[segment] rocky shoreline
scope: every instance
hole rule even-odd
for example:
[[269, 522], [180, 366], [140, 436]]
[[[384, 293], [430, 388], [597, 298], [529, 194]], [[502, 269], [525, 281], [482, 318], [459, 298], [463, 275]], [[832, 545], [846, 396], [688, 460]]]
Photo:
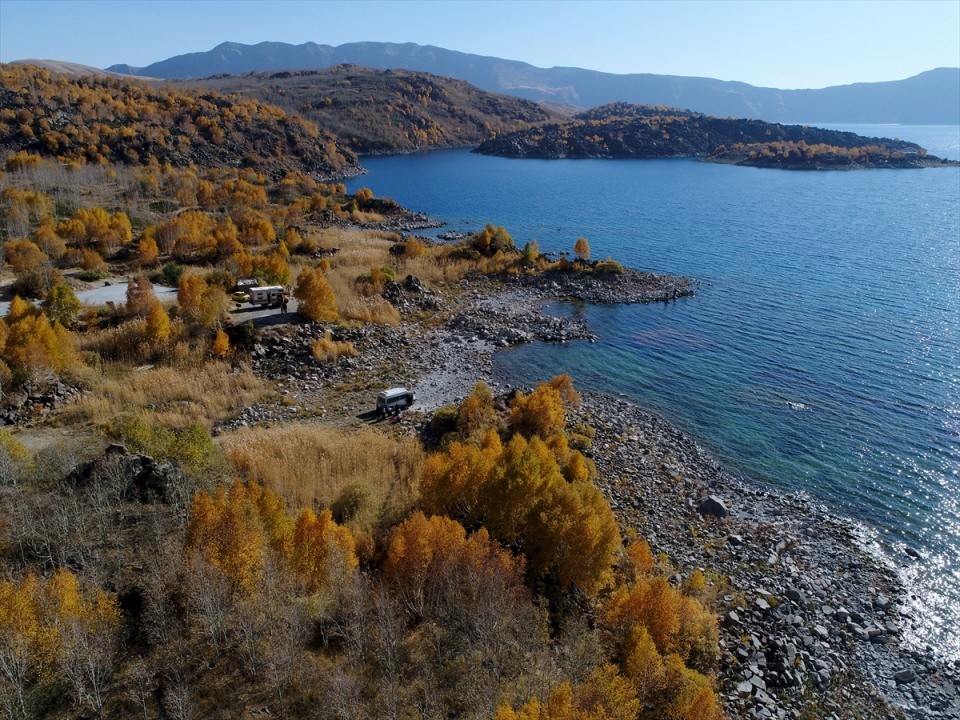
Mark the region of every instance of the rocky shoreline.
[[836, 718], [861, 717], [960, 718], [960, 663], [939, 662], [931, 649], [909, 649], [902, 641], [903, 630], [913, 621], [901, 603], [906, 591], [894, 572], [861, 548], [855, 526], [802, 496], [774, 493], [729, 473], [692, 439], [654, 413], [616, 398], [584, 392], [581, 418], [597, 430], [591, 454], [599, 469], [600, 483], [622, 523], [648, 539], [654, 552], [666, 552], [678, 569], [678, 581], [698, 567], [719, 582], [717, 602], [721, 623], [720, 685], [730, 717], [765, 718]]
[[[864, 550], [852, 525], [802, 496], [776, 493], [729, 473], [694, 440], [656, 414], [617, 398], [586, 392], [577, 418], [597, 431], [590, 452], [599, 470], [600, 483], [624, 528], [633, 528], [674, 562], [677, 583], [698, 567], [714, 582], [721, 625], [720, 691], [730, 718], [960, 718], [960, 663], [939, 661], [931, 649], [907, 648], [903, 635], [913, 621], [903, 601], [906, 592], [895, 572]], [[415, 388], [418, 401], [399, 426], [399, 432], [419, 432], [437, 408], [463, 399], [481, 378], [502, 394], [510, 389], [511, 378], [494, 377], [492, 357], [502, 347], [535, 341], [558, 342], [595, 339], [583, 321], [549, 316], [541, 307], [547, 301], [571, 296], [590, 302], [666, 302], [693, 292], [694, 283], [676, 277], [630, 272], [601, 291], [577, 278], [476, 278], [463, 281], [454, 297], [436, 296], [417, 282], [405, 282], [387, 290], [387, 296], [409, 318], [421, 307], [442, 308], [441, 321], [335, 330], [335, 338], [354, 342], [359, 354], [322, 367], [310, 358], [309, 345], [325, 329], [309, 324], [278, 326], [266, 331], [251, 352], [256, 372], [281, 380], [285, 402], [252, 409], [226, 427], [285, 421], [301, 416], [320, 416], [346, 425], [368, 420], [376, 390], [398, 383]]]

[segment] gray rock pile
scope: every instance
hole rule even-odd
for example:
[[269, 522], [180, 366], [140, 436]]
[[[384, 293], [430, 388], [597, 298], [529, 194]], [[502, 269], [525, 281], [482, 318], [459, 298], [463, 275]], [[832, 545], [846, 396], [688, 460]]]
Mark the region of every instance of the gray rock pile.
[[694, 295], [697, 283], [689, 278], [625, 269], [621, 274], [607, 273], [597, 274], [570, 272], [554, 272], [537, 275], [516, 275], [504, 279], [511, 284], [534, 289], [546, 296], [570, 299], [596, 304], [615, 304], [664, 302]]
[[5, 397], [0, 412], [0, 425], [10, 425], [25, 426], [42, 419], [49, 415], [51, 411], [64, 405], [78, 397], [81, 391], [77, 388], [66, 384], [59, 380], [45, 385], [38, 389], [27, 391], [19, 391]]

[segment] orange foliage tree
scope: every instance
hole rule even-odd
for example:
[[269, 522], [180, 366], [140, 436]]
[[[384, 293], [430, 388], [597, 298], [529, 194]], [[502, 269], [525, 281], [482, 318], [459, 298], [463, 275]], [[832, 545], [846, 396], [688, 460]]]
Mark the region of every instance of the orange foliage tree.
[[648, 546], [643, 540], [628, 545], [621, 569], [622, 581], [600, 606], [599, 627], [609, 639], [625, 675], [631, 679], [644, 706], [650, 709], [649, 717], [671, 717], [694, 720], [717, 720], [723, 716], [709, 675], [716, 661], [718, 634], [715, 617], [698, 601], [670, 585], [665, 578], [656, 574]]
[[528, 436], [536, 435], [542, 438], [549, 438], [564, 430], [566, 419], [566, 407], [579, 407], [579, 396], [573, 388], [572, 381], [566, 373], [538, 386], [530, 395], [519, 394], [512, 400], [509, 421], [512, 430]]
[[605, 665], [595, 670], [585, 682], [575, 685], [565, 682], [554, 689], [545, 703], [532, 699], [516, 711], [507, 703], [501, 704], [492, 720], [636, 720], [641, 709], [641, 704], [630, 682], [619, 674], [615, 666]]
[[0, 377], [10, 372], [15, 383], [38, 382], [50, 376], [56, 376], [80, 365], [75, 336], [57, 322], [52, 323], [40, 310], [17, 296], [12, 301], [6, 318], [0, 319], [0, 355], [4, 363], [0, 370]]
[[589, 243], [585, 238], [581, 237], [576, 240], [574, 247], [574, 253], [578, 259], [585, 262], [589, 260], [591, 251]]
[[30, 693], [31, 687], [50, 683], [65, 685], [79, 705], [91, 708], [99, 715], [104, 705], [104, 690], [112, 671], [120, 618], [115, 597], [100, 590], [82, 592], [78, 578], [67, 570], [61, 569], [45, 581], [30, 573], [20, 581], [6, 580], [0, 582], [0, 679], [4, 707], [12, 717], [33, 717]]
[[294, 295], [299, 302], [298, 312], [307, 318], [316, 322], [329, 322], [338, 320], [339, 314], [333, 291], [320, 268], [311, 269], [307, 268], [301, 271], [297, 279]]
[[309, 509], [303, 510], [295, 521], [287, 515], [284, 501], [274, 492], [255, 483], [244, 484], [238, 480], [228, 489], [221, 487], [213, 494], [199, 492], [193, 500], [187, 531], [187, 549], [198, 552], [211, 565], [223, 572], [234, 592], [251, 594], [261, 581], [266, 563], [271, 555], [281, 561], [309, 594], [341, 586], [358, 565], [354, 538], [349, 530], [333, 521], [329, 511], [316, 515]]
[[185, 320], [192, 325], [207, 329], [215, 327], [219, 322], [229, 303], [225, 291], [218, 285], [209, 285], [202, 275], [190, 273], [186, 273], [179, 279], [177, 297], [178, 305]]
[[589, 594], [595, 594], [611, 580], [611, 568], [620, 544], [619, 530], [609, 505], [598, 489], [588, 482], [568, 482], [551, 449], [537, 436], [529, 440], [517, 433], [505, 446], [494, 431], [489, 431], [480, 444], [454, 442], [443, 452], [432, 455], [426, 464], [421, 489], [424, 506], [432, 512], [461, 518], [471, 527], [484, 526], [493, 537], [526, 555], [530, 572], [535, 577], [547, 577], [562, 587], [577, 587]]

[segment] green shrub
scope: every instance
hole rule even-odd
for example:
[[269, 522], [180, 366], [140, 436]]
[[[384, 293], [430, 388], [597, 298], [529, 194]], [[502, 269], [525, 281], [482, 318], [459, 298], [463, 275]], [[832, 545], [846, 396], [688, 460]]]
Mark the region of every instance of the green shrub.
[[170, 287], [177, 287], [181, 276], [186, 269], [184, 266], [174, 263], [167, 263], [159, 271], [152, 273], [149, 277], [150, 281], [154, 283]]
[[608, 258], [607, 260], [597, 262], [593, 267], [594, 272], [598, 274], [622, 274], [624, 271], [622, 264], [614, 260]]
[[431, 432], [441, 436], [447, 433], [456, 431], [459, 413], [458, 405], [452, 404], [437, 409], [432, 416], [430, 423], [430, 428]]
[[89, 270], [82, 270], [75, 275], [76, 278], [85, 282], [95, 282], [109, 277], [110, 273], [102, 269], [91, 269]]
[[334, 519], [339, 524], [344, 524], [361, 515], [371, 502], [371, 492], [368, 485], [358, 482], [352, 482], [343, 487], [339, 495], [331, 505], [330, 509]]

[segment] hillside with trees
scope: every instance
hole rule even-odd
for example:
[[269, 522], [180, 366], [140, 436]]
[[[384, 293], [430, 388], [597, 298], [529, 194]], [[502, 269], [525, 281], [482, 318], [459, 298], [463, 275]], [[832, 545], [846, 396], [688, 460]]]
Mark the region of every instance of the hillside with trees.
[[[201, 91], [180, 92], [109, 78], [69, 78], [24, 67], [3, 71], [5, 157], [0, 172], [0, 286], [10, 303], [0, 329], [0, 713], [15, 720], [64, 718], [412, 717], [718, 720], [723, 715], [715, 678], [720, 649], [714, 604], [717, 584], [693, 568], [680, 569], [619, 523], [589, 456], [592, 428], [574, 417], [581, 400], [567, 375], [501, 398], [480, 382], [466, 399], [412, 423], [360, 423], [351, 398], [366, 400], [419, 345], [409, 339], [445, 323], [458, 293], [474, 299], [466, 278], [621, 275], [614, 261], [590, 262], [588, 241], [577, 242], [576, 259], [543, 257], [532, 240], [521, 252], [505, 229], [489, 225], [458, 244], [437, 244], [396, 231], [419, 218], [366, 188], [353, 192], [317, 176], [330, 158], [308, 142], [305, 166], [290, 154], [311, 136], [310, 124], [254, 100]], [[279, 286], [297, 300], [296, 315], [279, 308], [254, 320], [233, 301], [239, 279]], [[125, 286], [124, 301], [84, 305], [77, 292], [109, 283]]]
[[226, 75], [191, 80], [183, 84], [244, 96], [275, 105], [292, 114], [298, 114], [334, 135], [342, 146], [361, 154], [408, 152], [430, 148], [476, 145], [493, 136], [557, 118], [557, 114], [534, 102], [482, 91], [464, 81], [404, 70], [377, 70], [349, 65], [338, 65], [326, 69]]
[[75, 163], [137, 165], [155, 163], [184, 167], [191, 165], [250, 168], [277, 177], [295, 169], [322, 179], [335, 179], [360, 172], [355, 156], [338, 145], [334, 137], [299, 117], [254, 99], [227, 97], [217, 92], [153, 86], [136, 80], [98, 76], [70, 76], [27, 65], [5, 65], [0, 68], [0, 151], [31, 153]]
[[617, 103], [592, 109], [566, 122], [545, 124], [490, 139], [475, 149], [477, 153], [518, 158], [693, 158], [742, 165], [791, 169], [842, 169], [872, 167], [901, 168], [930, 167], [957, 163], [930, 156], [918, 145], [896, 139], [862, 137], [850, 132], [829, 130], [803, 125], [784, 125], [748, 119], [719, 118], [677, 109]]

